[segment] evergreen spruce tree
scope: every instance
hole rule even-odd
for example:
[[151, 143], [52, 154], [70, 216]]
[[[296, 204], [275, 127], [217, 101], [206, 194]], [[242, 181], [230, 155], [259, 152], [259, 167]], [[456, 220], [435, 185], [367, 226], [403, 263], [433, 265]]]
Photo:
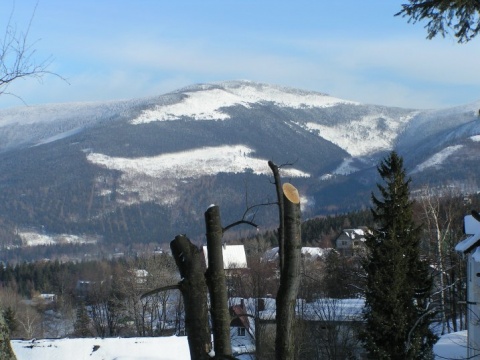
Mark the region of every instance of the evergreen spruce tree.
[[92, 334], [90, 330], [90, 319], [87, 312], [85, 305], [82, 303], [80, 303], [77, 308], [76, 315], [76, 320], [74, 324], [74, 335], [78, 337], [90, 337], [93, 335]]
[[421, 261], [419, 248], [420, 236], [419, 228], [414, 224], [412, 202], [409, 198], [409, 187], [410, 179], [406, 179], [402, 158], [393, 151], [379, 166], [378, 171], [386, 185], [377, 185], [381, 195], [379, 198], [372, 194], [373, 206], [372, 211], [375, 227], [367, 237], [366, 244], [369, 253], [363, 265], [367, 276], [365, 322], [365, 329], [362, 335], [369, 357], [376, 360], [389, 359], [432, 359], [432, 347], [436, 339], [429, 329], [429, 324], [434, 314], [429, 307], [429, 298], [433, 283], [429, 273], [428, 264]]
[[18, 323], [17, 323], [15, 311], [12, 307], [9, 306], [3, 311], [4, 319], [9, 330], [10, 337], [16, 331], [18, 327]]
[[16, 357], [13, 351], [11, 346], [9, 333], [9, 329], [7, 325], [3, 316], [3, 311], [0, 311], [0, 359], [5, 360], [16, 360]]

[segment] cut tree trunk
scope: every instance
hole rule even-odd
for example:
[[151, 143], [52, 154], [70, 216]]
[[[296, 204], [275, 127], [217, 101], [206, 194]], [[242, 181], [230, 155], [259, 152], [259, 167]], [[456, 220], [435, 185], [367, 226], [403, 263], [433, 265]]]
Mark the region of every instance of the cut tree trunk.
[[295, 305], [300, 283], [301, 240], [300, 199], [297, 189], [292, 185], [287, 183], [282, 186], [283, 192], [284, 218], [284, 261], [283, 268], [280, 269], [281, 273], [280, 284], [276, 299], [276, 335], [275, 346], [276, 360], [293, 360], [295, 356], [294, 331], [295, 325]]
[[223, 260], [222, 241], [223, 230], [221, 224], [219, 206], [212, 206], [205, 211], [206, 232], [208, 255], [208, 268], [206, 274], [207, 284], [209, 289], [211, 305], [211, 311], [213, 332], [215, 356], [217, 358], [224, 358], [232, 355], [230, 332], [230, 324], [231, 320], [228, 308], [228, 304], [226, 280]]
[[205, 360], [210, 358], [208, 354], [211, 350], [211, 342], [209, 325], [208, 320], [207, 287], [204, 275], [203, 258], [203, 254], [202, 250], [193, 245], [187, 237], [183, 235], [178, 235], [170, 244], [172, 253], [182, 278], [179, 284], [179, 288], [183, 297], [185, 309], [185, 327], [187, 334], [191, 359], [194, 360]]
[[268, 161], [268, 164], [272, 171], [274, 178], [274, 182], [276, 190], [278, 206], [279, 216], [278, 238], [279, 250], [279, 265], [281, 271], [284, 266], [284, 241], [285, 243], [284, 236], [284, 203], [282, 187], [280, 175], [279, 171], [279, 167], [274, 163], [272, 161]]

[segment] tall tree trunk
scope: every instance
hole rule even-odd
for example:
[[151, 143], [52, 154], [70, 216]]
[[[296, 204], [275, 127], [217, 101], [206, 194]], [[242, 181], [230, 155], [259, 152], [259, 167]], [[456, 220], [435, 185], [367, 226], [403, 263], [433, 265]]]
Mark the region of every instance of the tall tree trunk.
[[230, 332], [230, 315], [228, 309], [227, 289], [223, 259], [222, 244], [222, 239], [223, 231], [220, 218], [220, 211], [218, 206], [211, 206], [205, 213], [206, 231], [208, 255], [208, 268], [206, 274], [207, 283], [210, 295], [213, 332], [215, 356], [219, 358], [232, 355]]
[[292, 185], [287, 183], [283, 185], [284, 223], [285, 230], [284, 234], [285, 238], [284, 249], [284, 261], [283, 268], [280, 269], [281, 273], [280, 284], [276, 299], [276, 332], [275, 349], [277, 360], [292, 360], [295, 356], [294, 336], [295, 310], [295, 305], [300, 283], [301, 231], [300, 210], [300, 198], [297, 189]]
[[179, 285], [184, 300], [185, 310], [185, 327], [187, 334], [191, 359], [194, 360], [204, 360], [209, 359], [209, 353], [211, 349], [210, 331], [208, 321], [207, 288], [204, 275], [203, 260], [203, 252], [190, 242], [190, 241], [185, 235], [178, 235], [170, 244], [172, 253], [182, 278]]

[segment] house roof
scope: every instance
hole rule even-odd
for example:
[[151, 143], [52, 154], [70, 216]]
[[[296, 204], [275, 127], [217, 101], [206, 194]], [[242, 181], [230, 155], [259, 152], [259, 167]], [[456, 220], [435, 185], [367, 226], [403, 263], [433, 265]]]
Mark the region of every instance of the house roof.
[[455, 250], [459, 252], [466, 253], [471, 252], [475, 247], [480, 245], [480, 222], [474, 219], [472, 215], [468, 215], [464, 217], [464, 231], [466, 235], [471, 235], [465, 239], [461, 241], [456, 245]]
[[249, 329], [250, 327], [248, 316], [246, 316], [246, 312], [244, 308], [240, 305], [234, 305], [230, 308], [233, 315], [237, 318], [232, 321], [232, 323], [237, 322], [234, 320], [238, 320], [244, 328]]
[[[363, 317], [363, 312], [365, 305], [365, 300], [361, 298], [347, 299], [322, 298], [310, 303], [305, 303], [301, 305], [301, 300], [297, 299], [296, 312], [296, 316], [309, 321], [334, 321], [338, 322], [353, 321], [362, 321]], [[275, 319], [276, 312], [275, 308], [260, 312], [260, 318], [263, 320], [271, 321]]]
[[476, 262], [480, 262], [480, 247], [477, 247], [475, 251], [472, 255], [473, 260]]
[[[324, 256], [334, 249], [329, 248], [309, 247], [303, 247], [302, 246], [301, 251], [302, 256], [310, 257], [312, 259], [316, 259], [324, 257]], [[275, 247], [269, 250], [268, 250], [264, 253], [263, 260], [270, 261], [272, 261], [278, 259], [278, 254], [279, 248]]]
[[365, 232], [363, 229], [357, 228], [355, 229], [344, 229], [342, 230], [342, 234], [344, 234], [353, 240], [354, 239], [365, 240]]
[[[223, 245], [222, 248], [224, 267], [224, 269], [242, 269], [248, 268], [247, 263], [244, 245]], [[203, 250], [205, 258], [205, 261], [208, 268], [208, 251], [207, 246], [203, 246]]]
[[455, 248], [456, 251], [466, 253], [471, 251], [474, 247], [478, 245], [480, 241], [480, 232], [477, 234], [472, 235], [458, 243]]

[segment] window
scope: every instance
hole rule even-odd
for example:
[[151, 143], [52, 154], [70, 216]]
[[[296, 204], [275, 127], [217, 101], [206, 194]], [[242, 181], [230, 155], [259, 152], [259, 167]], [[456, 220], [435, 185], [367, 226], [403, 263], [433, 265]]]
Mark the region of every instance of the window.
[[242, 336], [242, 337], [246, 335], [246, 329], [243, 327], [238, 327], [237, 330], [237, 334], [238, 336]]

